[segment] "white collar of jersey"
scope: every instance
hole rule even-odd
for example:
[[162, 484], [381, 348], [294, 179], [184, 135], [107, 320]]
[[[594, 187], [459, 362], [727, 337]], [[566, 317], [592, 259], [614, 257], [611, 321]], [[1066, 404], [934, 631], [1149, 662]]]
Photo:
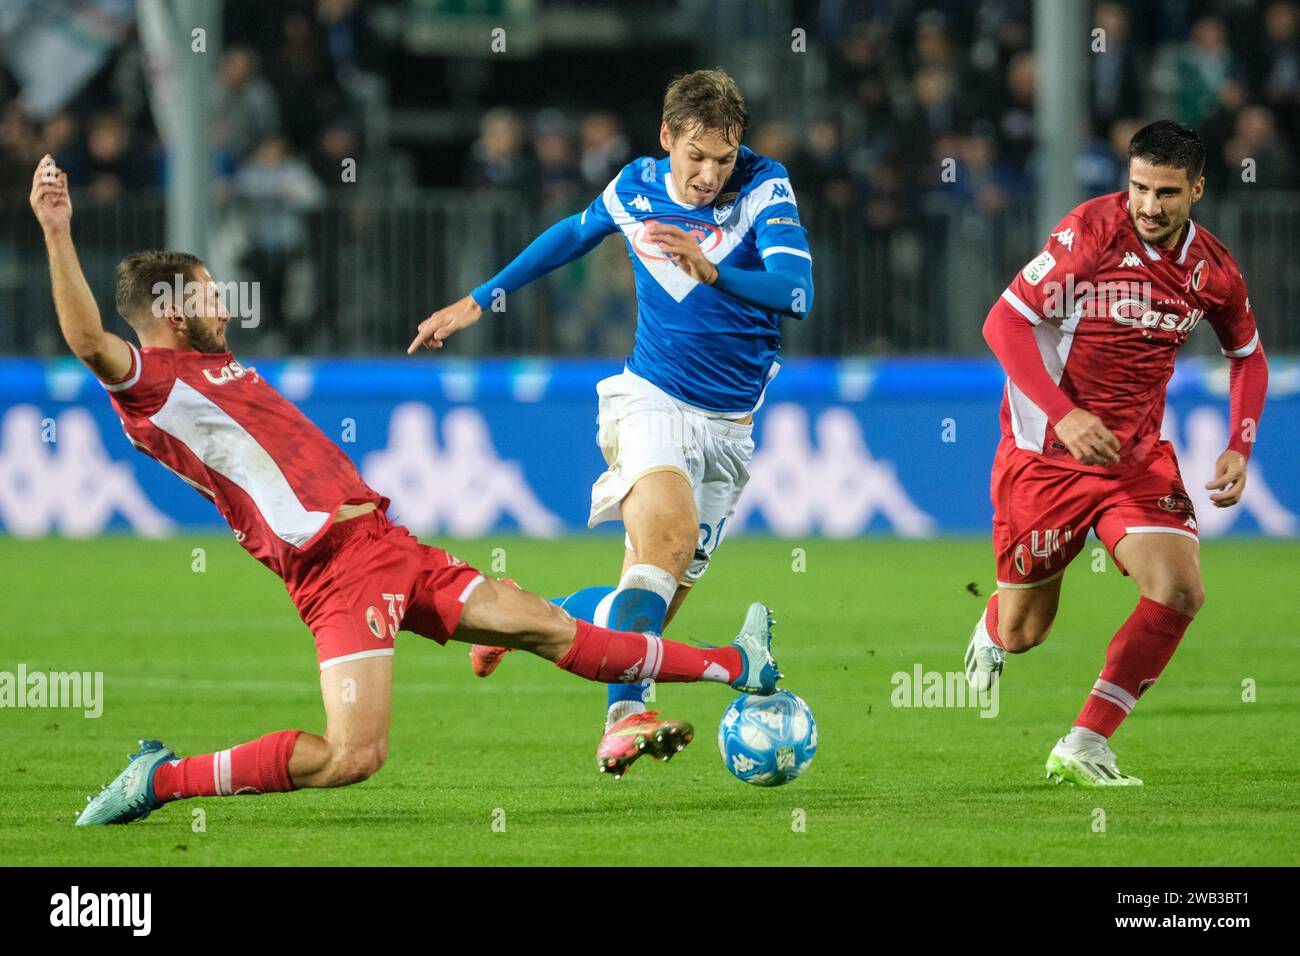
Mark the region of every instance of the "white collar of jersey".
[[685, 208], [694, 209], [701, 208], [683, 201], [677, 196], [670, 167], [665, 174], [665, 182], [667, 194], [672, 201]]
[[[1195, 223], [1189, 218], [1188, 223], [1187, 233], [1181, 246], [1179, 255], [1175, 264], [1183, 264], [1186, 258], [1189, 247], [1196, 233]], [[1156, 260], [1161, 258], [1160, 253], [1145, 240], [1141, 240], [1149, 259]], [[1127, 212], [1131, 208], [1127, 198], [1124, 205]]]
[[[1196, 233], [1196, 228], [1194, 223], [1189, 218], [1188, 223], [1187, 234], [1181, 246], [1179, 255], [1175, 262], [1180, 265], [1185, 261], [1190, 244]], [[1161, 258], [1160, 253], [1143, 239], [1143, 244], [1146, 249], [1149, 258], [1155, 260]]]

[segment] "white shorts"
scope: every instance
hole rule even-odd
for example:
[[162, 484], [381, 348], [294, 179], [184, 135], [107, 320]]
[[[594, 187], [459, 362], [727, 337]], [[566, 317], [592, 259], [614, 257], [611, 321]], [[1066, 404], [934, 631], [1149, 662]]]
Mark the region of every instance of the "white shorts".
[[744, 485], [748, 480], [748, 467], [753, 455], [752, 423], [741, 424], [682, 403], [642, 377], [626, 371], [598, 382], [599, 410], [597, 439], [608, 467], [593, 485], [589, 527], [621, 517], [620, 503], [641, 476], [660, 470], [680, 472], [691, 485], [701, 531], [696, 555], [683, 576], [683, 585], [693, 584], [705, 573], [709, 558], [721, 542]]

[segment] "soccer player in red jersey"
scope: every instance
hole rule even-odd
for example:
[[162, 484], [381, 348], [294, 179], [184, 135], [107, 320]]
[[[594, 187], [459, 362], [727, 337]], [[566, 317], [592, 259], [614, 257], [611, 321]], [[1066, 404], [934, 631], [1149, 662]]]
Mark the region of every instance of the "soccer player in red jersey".
[[[179, 758], [158, 741], [143, 741], [124, 771], [83, 809], [77, 825], [131, 822], [172, 800], [348, 785], [371, 777], [386, 759], [391, 703], [391, 667], [396, 631], [411, 631], [442, 644], [449, 640], [526, 649], [581, 677], [607, 683], [653, 678], [665, 682], [711, 681], [770, 695], [780, 677], [771, 658], [767, 608], [755, 602], [736, 641], [718, 648], [695, 648], [651, 634], [608, 630], [579, 620], [535, 594], [487, 577], [440, 549], [422, 544], [385, 516], [389, 500], [368, 487], [347, 456], [263, 378], [235, 360], [226, 343], [227, 311], [203, 262], [188, 254], [150, 251], [134, 254], [119, 264], [115, 306], [139, 336], [140, 348], [105, 330], [72, 245], [68, 180], [47, 154], [35, 171], [30, 202], [44, 232], [58, 321], [68, 345], [104, 386], [131, 442], [213, 501], [242, 546], [283, 580], [294, 604], [316, 640], [326, 720], [324, 735], [284, 729], [215, 753]], [[643, 743], [664, 758], [684, 744], [665, 735]]]
[[1092, 529], [1141, 593], [1138, 605], [1110, 642], [1103, 668], [1072, 728], [1054, 747], [1047, 762], [1047, 777], [1084, 786], [1132, 786], [1142, 782], [1120, 771], [1107, 741], [1164, 669], [1203, 602], [1196, 518], [1170, 444], [1160, 439], [1166, 392], [1178, 349], [1203, 319], [1212, 327], [1230, 364], [1231, 439], [1207, 485], [1216, 508], [1237, 505], [1246, 487], [1247, 464], [1265, 400], [1268, 369], [1242, 274], [1224, 244], [1190, 219], [1191, 206], [1203, 196], [1205, 148], [1195, 130], [1160, 120], [1139, 130], [1130, 141], [1128, 190], [1091, 199], [1071, 211], [1049, 236], [1045, 249], [1018, 274], [987, 315], [983, 334], [1008, 375], [1001, 415], [1002, 433], [991, 476], [998, 587], [976, 626], [966, 654], [966, 674], [977, 691], [990, 687], [1002, 671], [1006, 653], [1021, 653], [1045, 641], [1057, 612], [1063, 573]]

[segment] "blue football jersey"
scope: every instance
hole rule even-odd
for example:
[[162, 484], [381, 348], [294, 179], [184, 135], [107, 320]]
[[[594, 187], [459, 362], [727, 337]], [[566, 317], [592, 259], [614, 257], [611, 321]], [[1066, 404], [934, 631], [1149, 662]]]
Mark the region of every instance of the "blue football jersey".
[[640, 157], [627, 165], [581, 215], [583, 233], [621, 231], [633, 268], [638, 305], [635, 345], [626, 367], [683, 402], [707, 410], [742, 414], [756, 407], [768, 382], [779, 367], [782, 314], [749, 304], [689, 276], [643, 235], [646, 223], [657, 221], [678, 227], [696, 237], [710, 263], [763, 272], [765, 257], [781, 254], [812, 260], [787, 172], [781, 164], [741, 146], [732, 175], [713, 202], [700, 208], [682, 201], [675, 193], [667, 158]]

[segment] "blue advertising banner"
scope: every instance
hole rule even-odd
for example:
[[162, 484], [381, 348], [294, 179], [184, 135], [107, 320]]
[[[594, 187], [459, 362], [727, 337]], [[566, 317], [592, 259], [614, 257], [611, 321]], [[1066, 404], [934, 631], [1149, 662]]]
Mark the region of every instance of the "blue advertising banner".
[[[546, 537], [586, 529], [592, 483], [605, 467], [596, 439], [596, 382], [621, 370], [611, 361], [490, 360], [475, 362], [438, 359], [248, 361], [352, 457], [371, 486], [393, 499], [392, 516], [422, 535], [474, 536], [504, 530]], [[727, 532], [806, 536], [982, 534], [990, 526], [989, 472], [999, 435], [998, 414], [1004, 378], [992, 359], [790, 360], [770, 386], [756, 422], [751, 478]], [[226, 527], [209, 501], [129, 444], [103, 391], [75, 360], [0, 359], [0, 530], [14, 536], [86, 536], [113, 529], [160, 537], [181, 528]], [[1164, 436], [1175, 444], [1203, 537], [1235, 533], [1292, 536], [1300, 532], [1300, 445], [1289, 437], [1300, 432], [1300, 363], [1271, 358], [1270, 393], [1242, 505], [1231, 509], [1214, 509], [1203, 487], [1228, 439], [1227, 362], [1181, 359], [1169, 391]]]

